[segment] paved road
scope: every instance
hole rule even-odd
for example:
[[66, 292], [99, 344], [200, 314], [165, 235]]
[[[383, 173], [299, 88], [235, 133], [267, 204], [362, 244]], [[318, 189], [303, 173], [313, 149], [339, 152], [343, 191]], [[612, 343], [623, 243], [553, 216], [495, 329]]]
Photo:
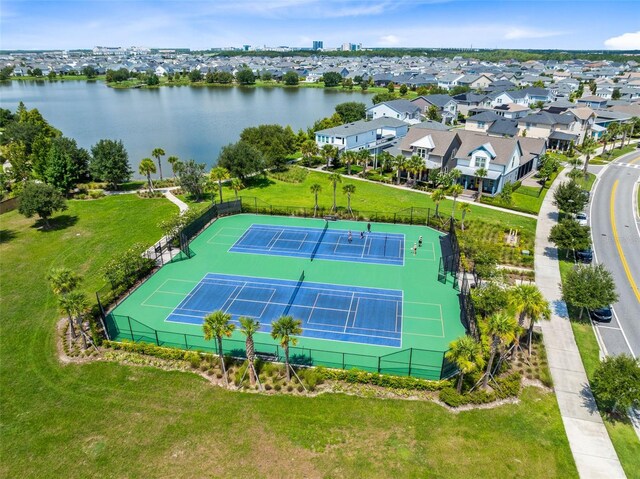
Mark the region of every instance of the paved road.
[[614, 319], [609, 325], [597, 324], [596, 327], [606, 354], [630, 353], [636, 357], [640, 357], [640, 221], [637, 214], [636, 188], [640, 178], [640, 151], [635, 151], [617, 159], [604, 170], [597, 181], [590, 206], [590, 224], [592, 231], [596, 261], [605, 265], [612, 273], [615, 279], [620, 300], [614, 304]]

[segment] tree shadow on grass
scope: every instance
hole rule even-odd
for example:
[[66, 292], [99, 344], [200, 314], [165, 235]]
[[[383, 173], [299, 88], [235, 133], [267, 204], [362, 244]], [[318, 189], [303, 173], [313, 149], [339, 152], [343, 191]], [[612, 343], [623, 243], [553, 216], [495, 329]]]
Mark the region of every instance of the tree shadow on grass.
[[0, 244], [3, 244], [8, 242], [15, 238], [17, 236], [15, 231], [7, 229], [0, 229]]
[[255, 177], [249, 178], [245, 180], [245, 184], [247, 188], [266, 188], [276, 183], [268, 177], [257, 176]]
[[49, 225], [47, 226], [45, 222], [41, 219], [37, 220], [32, 227], [38, 229], [43, 232], [49, 232], [62, 230], [73, 226], [77, 223], [78, 219], [77, 215], [61, 215], [54, 218], [49, 218]]

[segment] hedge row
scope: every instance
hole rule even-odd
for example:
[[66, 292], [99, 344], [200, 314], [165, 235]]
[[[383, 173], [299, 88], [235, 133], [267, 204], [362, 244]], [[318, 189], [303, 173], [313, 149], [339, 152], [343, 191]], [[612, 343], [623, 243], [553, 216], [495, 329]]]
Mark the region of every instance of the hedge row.
[[167, 360], [186, 360], [192, 362], [197, 358], [199, 363], [201, 357], [199, 353], [194, 351], [188, 351], [172, 348], [161, 347], [150, 343], [136, 343], [125, 340], [121, 342], [109, 341], [103, 341], [103, 346], [116, 350], [120, 350], [147, 355]]
[[408, 389], [424, 391], [435, 391], [440, 390], [450, 385], [450, 381], [432, 381], [410, 377], [394, 376], [368, 372], [356, 369], [344, 370], [328, 369], [319, 367], [317, 369], [318, 373], [322, 378], [330, 380], [341, 380], [350, 383], [366, 384], [395, 389]]
[[456, 389], [452, 387], [447, 387], [441, 390], [439, 394], [439, 400], [452, 407], [458, 407], [467, 404], [486, 404], [501, 399], [518, 396], [520, 389], [521, 378], [520, 374], [516, 372], [506, 377], [496, 379], [497, 385], [492, 392], [481, 390], [476, 390], [470, 393], [464, 394], [458, 393]]

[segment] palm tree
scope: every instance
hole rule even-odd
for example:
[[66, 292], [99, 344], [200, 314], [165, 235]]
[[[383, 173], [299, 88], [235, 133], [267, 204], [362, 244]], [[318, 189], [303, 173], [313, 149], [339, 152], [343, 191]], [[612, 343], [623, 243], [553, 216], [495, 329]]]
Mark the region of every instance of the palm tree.
[[333, 160], [336, 156], [338, 152], [338, 148], [330, 144], [326, 144], [321, 147], [320, 153], [326, 164], [327, 171], [330, 166], [330, 160]]
[[240, 317], [239, 319], [241, 332], [246, 336], [245, 344], [250, 376], [250, 385], [255, 385], [257, 377], [257, 373], [255, 369], [255, 350], [253, 336], [260, 328], [260, 323], [256, 319], [245, 317]]
[[416, 155], [412, 155], [408, 160], [407, 169], [413, 173], [414, 177], [413, 179], [417, 181], [419, 176], [425, 167], [424, 159]]
[[615, 145], [617, 138], [618, 135], [620, 131], [620, 126], [619, 124], [614, 122], [614, 123], [609, 124], [607, 128], [607, 132], [611, 135], [612, 149], [612, 150], [615, 149]]
[[71, 309], [67, 309], [69, 305], [65, 302], [65, 298], [77, 287], [81, 280], [81, 276], [67, 268], [52, 268], [47, 275], [47, 279], [53, 292], [58, 298], [61, 309], [68, 315], [69, 326], [72, 338], [76, 338]]
[[238, 192], [244, 188], [244, 184], [243, 184], [241, 179], [239, 178], [233, 178], [231, 182], [231, 187], [234, 191], [236, 200], [238, 199]]
[[612, 137], [609, 131], [605, 131], [601, 138], [603, 143], [602, 155], [604, 156], [606, 152], [606, 148], [608, 143], [610, 142]]
[[459, 371], [459, 377], [457, 383], [457, 392], [461, 393], [464, 375], [472, 372], [484, 366], [484, 361], [481, 344], [477, 342], [470, 336], [466, 335], [448, 344], [450, 349], [445, 354], [446, 359], [455, 364]]
[[435, 204], [435, 216], [439, 218], [439, 206], [441, 201], [446, 198], [444, 190], [441, 188], [436, 188], [431, 194], [431, 198], [432, 200]]
[[383, 172], [392, 168], [393, 162], [393, 156], [389, 153], [386, 151], [382, 151], [378, 156], [378, 160], [380, 167], [381, 172]]
[[571, 180], [576, 181], [581, 178], [583, 177], [583, 172], [576, 168], [572, 168], [567, 174], [567, 175]]
[[583, 172], [586, 180], [588, 176], [588, 172], [587, 170], [591, 155], [595, 152], [597, 146], [597, 142], [593, 138], [589, 136], [584, 139], [580, 149], [581, 153], [585, 155], [585, 159], [584, 163]]
[[301, 320], [297, 320], [290, 316], [282, 316], [277, 320], [272, 322], [272, 327], [271, 334], [272, 338], [279, 341], [285, 352], [285, 362], [287, 382], [291, 379], [290, 373], [289, 356], [289, 346], [291, 345], [295, 346], [297, 343], [297, 338], [293, 336], [302, 334]]
[[486, 177], [488, 173], [487, 169], [483, 167], [481, 167], [476, 169], [475, 174], [475, 175], [477, 179], [478, 197], [478, 201], [480, 201], [482, 196], [483, 182], [484, 177]]
[[89, 306], [89, 303], [85, 293], [80, 291], [72, 291], [67, 294], [59, 298], [59, 303], [62, 309], [69, 314], [69, 324], [71, 331], [72, 337], [76, 338], [74, 327], [74, 323], [78, 325], [83, 343], [84, 350], [87, 348], [86, 338], [83, 331], [82, 324], [82, 316]]
[[301, 147], [300, 147], [302, 155], [307, 160], [314, 156], [318, 154], [318, 146], [314, 140], [307, 140], [302, 143]]
[[175, 178], [176, 176], [177, 170], [178, 170], [177, 166], [180, 162], [180, 161], [179, 157], [175, 156], [169, 156], [167, 162], [171, 165], [172, 169], [172, 173]]
[[318, 208], [319, 208], [318, 203], [318, 195], [322, 190], [321, 184], [315, 183], [310, 186], [310, 190], [314, 195], [314, 218], [317, 214]]
[[352, 151], [347, 151], [342, 154], [342, 160], [346, 163], [347, 167], [347, 174], [351, 176], [351, 165], [355, 162], [357, 161], [358, 157], [356, 152]]
[[226, 168], [222, 167], [214, 167], [210, 172], [210, 179], [213, 181], [217, 181], [221, 204], [223, 202], [222, 191], [222, 181], [229, 178], [229, 172]]
[[518, 317], [518, 323], [520, 327], [525, 327], [525, 319], [529, 319], [528, 330], [527, 337], [528, 335], [529, 355], [531, 354], [531, 343], [533, 328], [535, 321], [542, 319], [550, 319], [551, 313], [549, 304], [540, 291], [535, 285], [529, 285], [521, 284], [513, 288], [509, 291], [508, 302], [509, 306]]
[[366, 172], [368, 163], [371, 157], [369, 151], [365, 149], [366, 150], [360, 150], [357, 154], [357, 156], [356, 161], [358, 165], [363, 167], [361, 174], [362, 178], [366, 177]]
[[[451, 214], [451, 217], [454, 218], [456, 202], [458, 196], [463, 192], [463, 188], [462, 185], [456, 183], [451, 186], [448, 190], [449, 195], [453, 197], [453, 202]], [[455, 170], [453, 171], [457, 171], [459, 170]]]
[[223, 374], [228, 385], [228, 380], [227, 376], [222, 344], [222, 337], [230, 337], [235, 328], [234, 324], [230, 323], [231, 319], [231, 315], [221, 310], [218, 310], [205, 316], [203, 325], [204, 339], [208, 341], [215, 338], [217, 341], [217, 349]]
[[161, 181], [163, 179], [161, 163], [161, 157], [165, 155], [165, 151], [161, 148], [154, 148], [151, 155], [156, 158], [158, 165], [159, 169], [160, 179]]
[[153, 186], [151, 178], [151, 174], [156, 174], [156, 168], [154, 162], [149, 158], [145, 158], [141, 160], [139, 167], [139, 173], [147, 177], [149, 192], [151, 193], [153, 190]]
[[467, 213], [471, 212], [471, 206], [467, 203], [463, 203], [461, 206], [461, 230], [464, 231], [465, 229], [464, 223], [465, 219]]
[[342, 182], [342, 176], [338, 173], [333, 173], [328, 176], [328, 180], [332, 183], [333, 187], [333, 204], [332, 211], [336, 211], [337, 210], [336, 199], [336, 192], [337, 184]]
[[347, 195], [347, 199], [348, 203], [347, 211], [353, 216], [353, 214], [350, 203], [351, 197], [351, 195], [355, 193], [356, 189], [356, 186], [352, 184], [347, 184], [343, 186], [343, 193]]
[[502, 345], [509, 344], [516, 339], [517, 323], [514, 317], [504, 312], [498, 312], [488, 318], [486, 323], [487, 333], [491, 337], [490, 351], [490, 355], [485, 375], [483, 379], [483, 388], [487, 387], [489, 378], [492, 371], [493, 364], [496, 354], [500, 349]]
[[393, 165], [396, 170], [397, 183], [399, 186], [400, 182], [400, 171], [404, 169], [406, 169], [405, 168], [407, 164], [407, 159], [401, 154], [400, 154], [395, 157], [394, 156]]

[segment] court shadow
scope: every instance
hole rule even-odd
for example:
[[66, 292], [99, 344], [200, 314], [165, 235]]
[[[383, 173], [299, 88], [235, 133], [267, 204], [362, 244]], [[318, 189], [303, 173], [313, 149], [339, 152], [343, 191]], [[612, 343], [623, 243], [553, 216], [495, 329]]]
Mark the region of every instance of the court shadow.
[[452, 249], [448, 234], [444, 236], [440, 236], [439, 239], [441, 254], [442, 257], [446, 257], [454, 253]]
[[10, 241], [16, 237], [16, 232], [12, 230], [6, 229], [0, 229], [0, 244], [2, 244], [6, 243]]
[[39, 229], [43, 232], [49, 232], [61, 230], [74, 226], [78, 222], [78, 217], [75, 215], [61, 215], [54, 218], [50, 218], [48, 226], [42, 219], [38, 219], [32, 226], [32, 228]]
[[290, 357], [290, 363], [293, 364], [301, 366], [311, 366], [314, 364], [313, 363], [312, 359], [308, 356], [301, 354], [295, 354], [291, 356]]

